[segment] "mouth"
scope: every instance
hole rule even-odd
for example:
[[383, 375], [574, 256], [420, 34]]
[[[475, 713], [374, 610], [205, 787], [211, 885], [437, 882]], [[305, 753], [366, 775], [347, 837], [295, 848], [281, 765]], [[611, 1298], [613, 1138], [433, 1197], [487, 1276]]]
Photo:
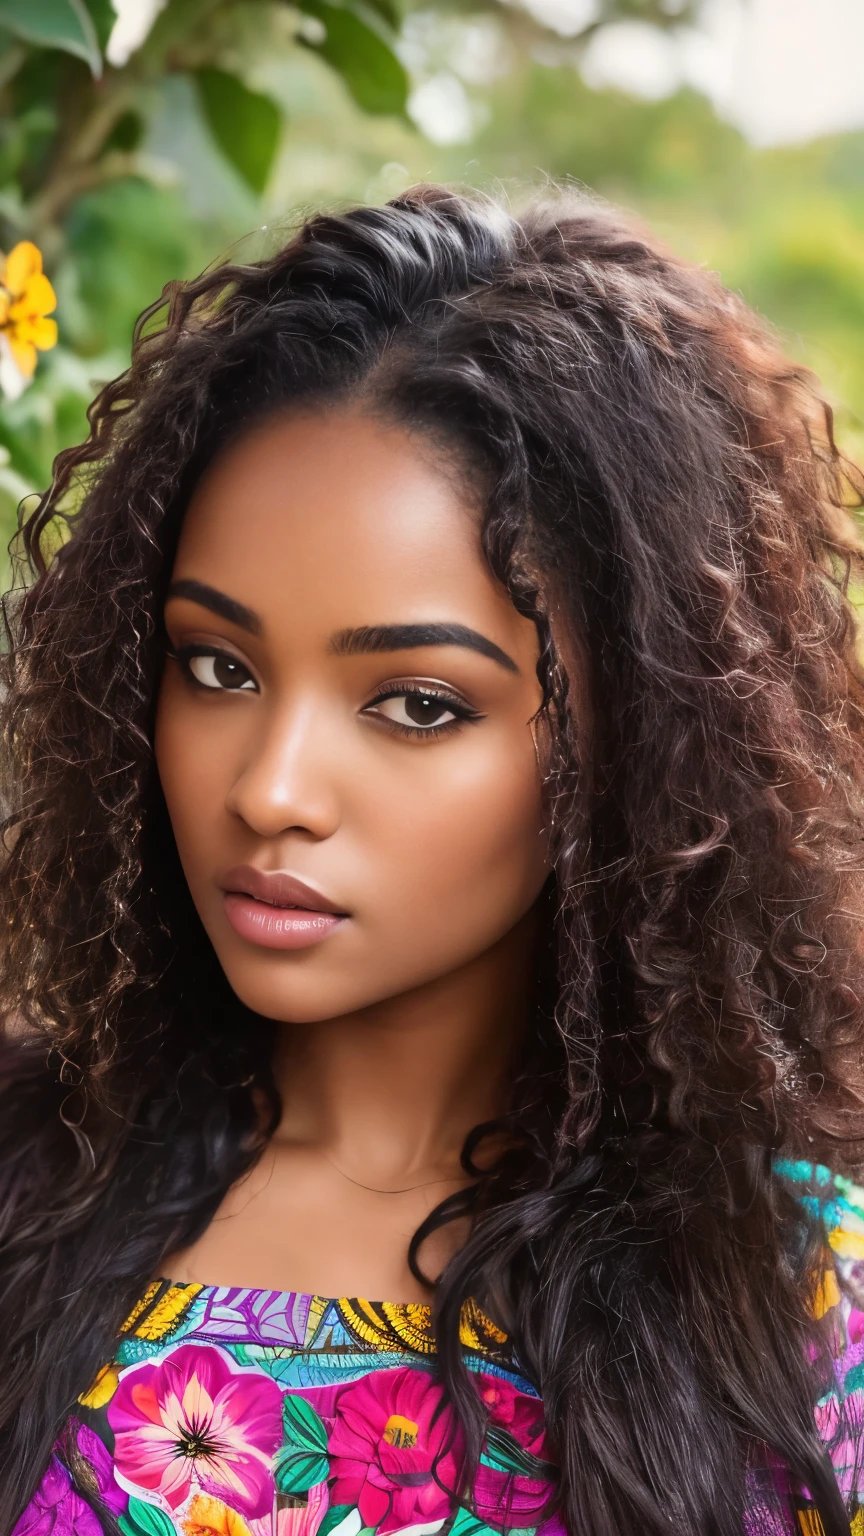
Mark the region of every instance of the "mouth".
[[226, 916], [240, 937], [261, 947], [287, 950], [307, 948], [324, 940], [348, 919], [349, 913], [304, 881], [284, 871], [262, 871], [250, 866], [242, 866], [228, 872], [221, 882]]

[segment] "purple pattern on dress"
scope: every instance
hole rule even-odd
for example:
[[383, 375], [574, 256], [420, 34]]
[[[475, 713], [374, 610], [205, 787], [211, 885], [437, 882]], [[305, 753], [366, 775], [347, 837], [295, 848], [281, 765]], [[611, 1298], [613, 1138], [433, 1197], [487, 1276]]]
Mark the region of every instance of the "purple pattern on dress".
[[100, 1522], [91, 1507], [72, 1489], [69, 1474], [56, 1457], [52, 1458], [39, 1488], [14, 1527], [12, 1536], [101, 1536]]
[[203, 1335], [210, 1339], [266, 1345], [284, 1345], [300, 1348], [304, 1346], [312, 1296], [297, 1293], [233, 1287], [210, 1287], [197, 1299], [190, 1311], [188, 1329], [183, 1330], [187, 1337]]
[[791, 1485], [788, 1469], [780, 1458], [766, 1446], [752, 1446], [748, 1458], [745, 1481], [744, 1536], [790, 1536], [799, 1526], [794, 1512]]

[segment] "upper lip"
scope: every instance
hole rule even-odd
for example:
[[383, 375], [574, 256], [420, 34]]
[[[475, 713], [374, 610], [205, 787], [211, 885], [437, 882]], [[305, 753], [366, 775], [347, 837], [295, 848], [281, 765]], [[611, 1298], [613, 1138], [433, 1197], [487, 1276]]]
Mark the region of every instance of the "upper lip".
[[343, 908], [298, 878], [284, 871], [263, 871], [251, 866], [243, 865], [229, 871], [221, 882], [224, 892], [243, 893], [265, 903], [281, 907], [295, 907], [307, 910], [346, 915]]

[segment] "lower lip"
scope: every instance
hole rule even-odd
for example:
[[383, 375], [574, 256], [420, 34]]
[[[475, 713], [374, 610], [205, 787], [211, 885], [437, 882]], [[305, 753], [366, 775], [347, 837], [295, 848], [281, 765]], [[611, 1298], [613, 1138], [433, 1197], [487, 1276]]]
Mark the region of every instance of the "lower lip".
[[281, 950], [296, 950], [310, 947], [323, 941], [345, 920], [341, 915], [296, 908], [282, 908], [258, 901], [244, 893], [226, 892], [224, 898], [226, 915], [235, 931], [246, 940], [262, 947]]

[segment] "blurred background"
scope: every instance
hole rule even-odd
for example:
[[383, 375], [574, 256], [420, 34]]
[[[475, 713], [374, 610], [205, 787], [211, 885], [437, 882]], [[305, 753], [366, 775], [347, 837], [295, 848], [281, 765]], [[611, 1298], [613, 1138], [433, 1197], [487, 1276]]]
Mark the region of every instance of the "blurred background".
[[86, 434], [86, 403], [126, 363], [134, 320], [172, 278], [191, 276], [230, 251], [246, 259], [272, 249], [309, 210], [388, 198], [418, 179], [475, 185], [513, 199], [549, 178], [586, 186], [636, 212], [684, 255], [715, 269], [777, 326], [789, 351], [821, 373], [845, 449], [864, 460], [864, 0], [290, 0], [0, 0], [0, 250], [13, 258], [0, 267], [0, 543], [12, 536], [19, 499], [47, 483], [56, 451]]

